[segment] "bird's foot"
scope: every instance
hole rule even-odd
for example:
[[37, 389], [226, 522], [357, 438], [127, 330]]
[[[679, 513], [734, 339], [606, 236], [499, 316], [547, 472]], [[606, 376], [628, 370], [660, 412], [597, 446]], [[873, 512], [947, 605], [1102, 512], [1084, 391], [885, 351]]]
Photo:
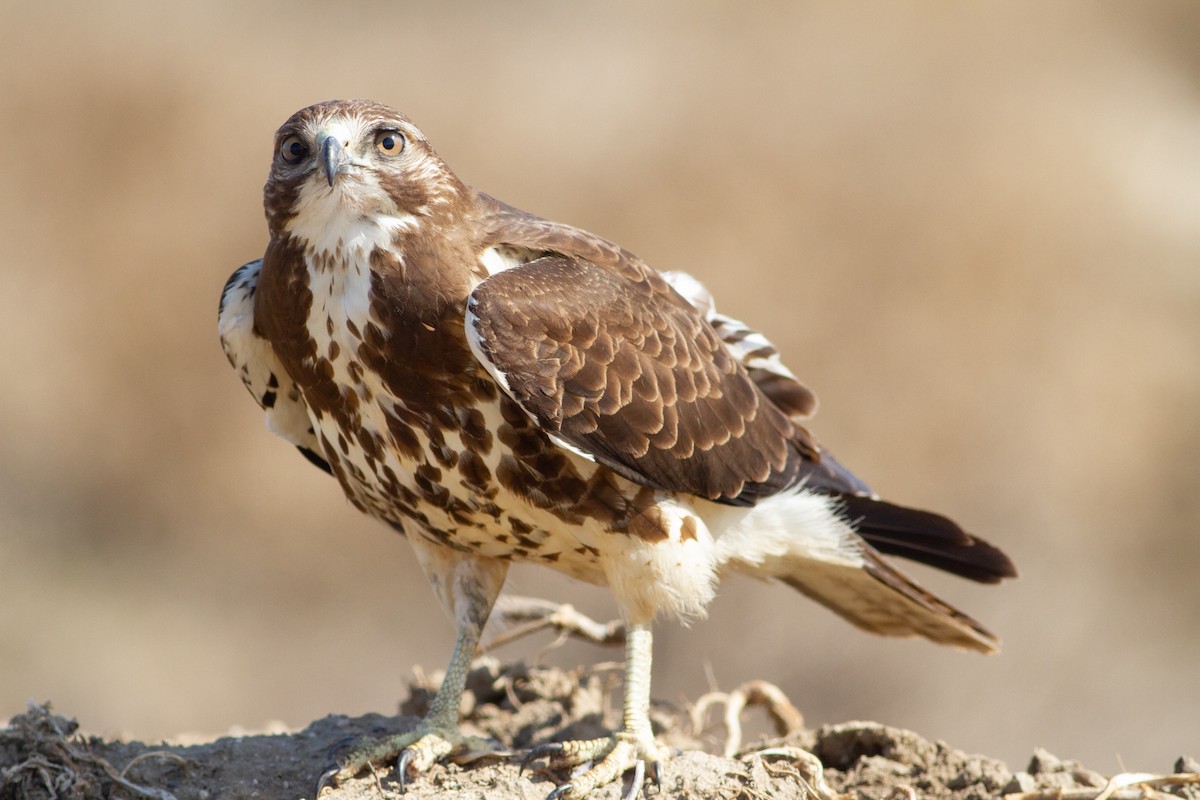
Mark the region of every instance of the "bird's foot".
[[559, 786], [548, 795], [547, 800], [580, 800], [596, 789], [617, 779], [630, 769], [634, 770], [633, 783], [622, 800], [633, 800], [639, 795], [648, 764], [656, 784], [660, 782], [661, 761], [666, 757], [666, 750], [658, 745], [648, 731], [645, 735], [623, 732], [604, 738], [546, 744], [533, 748], [522, 761], [522, 770], [543, 757], [547, 760], [546, 769], [553, 770], [569, 769], [592, 763], [591, 767], [568, 782]]
[[427, 771], [438, 761], [448, 757], [461, 764], [488, 756], [505, 756], [509, 754], [497, 750], [495, 743], [482, 738], [464, 735], [456, 729], [423, 723], [415, 731], [362, 741], [346, 756], [323, 773], [318, 782], [315, 797], [319, 798], [324, 788], [337, 786], [357, 776], [369, 767], [396, 760], [397, 779], [403, 792], [407, 779], [414, 778]]

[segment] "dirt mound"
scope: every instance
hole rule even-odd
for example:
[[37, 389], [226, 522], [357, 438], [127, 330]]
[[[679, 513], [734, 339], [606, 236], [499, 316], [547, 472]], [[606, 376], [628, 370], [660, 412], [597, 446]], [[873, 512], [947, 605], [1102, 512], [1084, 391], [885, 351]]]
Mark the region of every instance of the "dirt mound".
[[[648, 781], [642, 796], [705, 798], [796, 798], [839, 795], [884, 800], [924, 797], [960, 800], [1006, 796], [1011, 800], [1046, 798], [1091, 798], [1178, 797], [1200, 800], [1200, 764], [1181, 757], [1172, 776], [1103, 776], [1039, 750], [1024, 771], [1016, 772], [997, 760], [965, 753], [906, 731], [868, 722], [851, 722], [810, 731], [784, 697], [767, 684], [755, 683], [727, 695], [709, 695], [688, 711], [656, 703], [651, 718], [661, 740], [679, 753], [663, 765], [661, 786]], [[286, 800], [312, 798], [315, 777], [358, 738], [412, 729], [431, 697], [438, 676], [416, 677], [399, 716], [325, 717], [299, 732], [232, 736], [190, 745], [110, 741], [79, 735], [77, 722], [52, 713], [49, 706], [33, 706], [0, 731], [0, 800], [147, 798], [155, 800], [216, 800], [223, 798]], [[439, 765], [407, 787], [404, 798], [523, 798], [543, 800], [559, 776], [519, 771], [519, 754], [530, 746], [550, 741], [599, 736], [616, 723], [619, 674], [606, 666], [574, 671], [481, 659], [471, 674], [463, 704], [465, 726], [496, 740], [503, 754], [467, 764]], [[323, 795], [330, 800], [400, 798], [393, 773], [364, 776]], [[765, 706], [781, 737], [742, 747], [740, 722], [745, 706]], [[724, 729], [707, 729], [704, 719], [715, 704], [725, 706]], [[629, 788], [626, 781], [594, 793], [597, 800], [616, 798]], [[706, 751], [724, 749], [733, 755], [719, 755]]]

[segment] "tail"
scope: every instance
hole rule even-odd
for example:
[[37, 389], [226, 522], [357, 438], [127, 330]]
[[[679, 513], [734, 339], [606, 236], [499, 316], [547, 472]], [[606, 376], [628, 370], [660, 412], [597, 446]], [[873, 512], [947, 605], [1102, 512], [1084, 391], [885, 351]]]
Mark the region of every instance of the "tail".
[[992, 584], [1017, 576], [1016, 568], [1006, 554], [986, 541], [965, 532], [953, 521], [936, 513], [900, 506], [863, 496], [843, 495], [839, 498], [846, 519], [863, 539], [880, 553], [908, 558], [971, 580]]
[[887, 636], [922, 636], [933, 641], [982, 652], [995, 652], [999, 645], [998, 638], [977, 621], [936, 596], [884, 561], [879, 552], [908, 556], [972, 579], [993, 582], [1016, 574], [1012, 564], [998, 549], [970, 536], [944, 517], [858, 497], [839, 497], [800, 489], [766, 498], [750, 509], [725, 509], [705, 516], [716, 539], [721, 568], [782, 581], [864, 630]]

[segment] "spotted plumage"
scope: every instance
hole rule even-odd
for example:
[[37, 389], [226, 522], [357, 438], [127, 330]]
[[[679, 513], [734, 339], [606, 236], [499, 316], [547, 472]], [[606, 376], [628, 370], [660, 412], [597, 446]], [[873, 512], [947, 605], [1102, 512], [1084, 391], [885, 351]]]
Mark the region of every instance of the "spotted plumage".
[[531, 561], [610, 588], [630, 629], [624, 731], [607, 743], [551, 753], [565, 765], [568, 751], [596, 756], [599, 763], [557, 795], [579, 797], [631, 767], [662, 757], [647, 722], [650, 626], [657, 616], [702, 616], [719, 579], [732, 571], [785, 582], [868, 631], [917, 636], [986, 652], [996, 647], [992, 634], [885, 563], [879, 553], [907, 556], [977, 580], [993, 582], [1016, 573], [1003, 553], [938, 515], [885, 503], [820, 447], [802, 424], [815, 412], [816, 396], [790, 372], [764, 334], [720, 313], [703, 285], [685, 273], [659, 273], [627, 251], [595, 235], [514, 209], [460, 182], [410, 120], [375, 102], [337, 100], [298, 111], [278, 131], [264, 199], [270, 237], [265, 256], [236, 270], [221, 295], [220, 334], [226, 354], [278, 434], [335, 477], [353, 505], [403, 533], [460, 633], [446, 680], [418, 733], [361, 750], [328, 778], [342, 781], [372, 760], [402, 751], [402, 772], [418, 773], [436, 758], [467, 745], [456, 729], [457, 701], [470, 657], [511, 560]]

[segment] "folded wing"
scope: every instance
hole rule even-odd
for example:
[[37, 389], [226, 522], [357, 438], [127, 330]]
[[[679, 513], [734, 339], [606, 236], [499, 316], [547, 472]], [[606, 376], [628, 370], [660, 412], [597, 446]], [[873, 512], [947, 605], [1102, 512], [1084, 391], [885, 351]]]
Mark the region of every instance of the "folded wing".
[[247, 263], [236, 270], [226, 283], [220, 301], [218, 319], [219, 334], [224, 352], [246, 387], [266, 414], [268, 429], [297, 447], [304, 457], [323, 471], [330, 472], [329, 464], [324, 460], [303, 399], [298, 389], [288, 376], [269, 343], [256, 332], [254, 322], [254, 299], [262, 263], [261, 259]]
[[518, 266], [495, 273], [477, 286], [468, 300], [467, 332], [475, 354], [500, 384], [545, 431], [564, 445], [645, 486], [693, 494], [723, 503], [745, 506], [808, 478], [846, 492], [858, 487], [824, 469], [819, 450], [809, 435], [764, 394], [706, 319], [659, 274], [634, 262], [622, 262], [620, 268], [569, 255], [549, 253]]

